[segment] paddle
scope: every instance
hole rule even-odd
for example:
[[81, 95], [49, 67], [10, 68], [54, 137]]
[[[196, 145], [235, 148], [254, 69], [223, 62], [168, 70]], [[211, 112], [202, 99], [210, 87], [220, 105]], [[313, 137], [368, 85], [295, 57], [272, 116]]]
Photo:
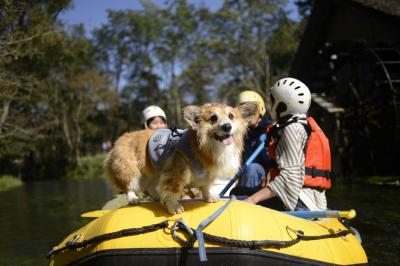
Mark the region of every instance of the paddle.
[[356, 217], [356, 210], [352, 209], [348, 211], [339, 211], [335, 210], [323, 211], [286, 211], [282, 212], [284, 213], [295, 216], [301, 218], [307, 219], [318, 218], [341, 218], [352, 219]]
[[105, 214], [106, 214], [112, 210], [95, 210], [97, 211], [92, 211], [81, 214], [81, 217], [84, 218], [97, 218], [103, 216]]

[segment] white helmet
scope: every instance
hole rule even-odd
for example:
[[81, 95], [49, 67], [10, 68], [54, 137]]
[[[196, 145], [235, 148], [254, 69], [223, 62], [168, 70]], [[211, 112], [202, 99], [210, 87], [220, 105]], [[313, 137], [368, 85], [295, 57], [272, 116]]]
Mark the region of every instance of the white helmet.
[[167, 119], [165, 112], [159, 107], [157, 106], [152, 105], [154, 106], [149, 106], [142, 111], [143, 116], [144, 120], [144, 125], [146, 129], [148, 128], [147, 123], [148, 120], [154, 117], [158, 117], [156, 116], [163, 117], [166, 121]]
[[311, 101], [311, 94], [308, 88], [305, 84], [298, 80], [293, 78], [284, 78], [277, 81], [272, 87], [270, 91], [271, 109], [271, 116], [273, 120], [278, 120], [283, 117], [288, 115], [300, 113], [306, 113], [310, 107]]

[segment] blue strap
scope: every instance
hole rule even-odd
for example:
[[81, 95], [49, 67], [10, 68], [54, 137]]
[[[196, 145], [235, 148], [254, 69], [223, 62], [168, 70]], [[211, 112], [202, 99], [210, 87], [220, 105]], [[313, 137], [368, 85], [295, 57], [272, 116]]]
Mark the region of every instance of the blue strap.
[[[266, 139], [266, 134], [262, 134], [259, 138], [260, 142], [261, 142], [257, 148], [252, 154], [246, 161], [245, 163], [245, 167], [246, 167], [251, 164], [262, 150], [264, 148]], [[224, 196], [225, 194], [236, 181], [238, 180], [242, 173], [242, 169], [238, 171], [238, 172], [229, 182], [220, 193], [220, 197]]]
[[210, 216], [199, 224], [195, 232], [197, 239], [198, 242], [199, 256], [201, 262], [204, 262], [208, 260], [206, 254], [204, 238], [202, 230], [209, 224], [217, 218], [228, 206], [234, 199], [235, 201], [235, 196], [232, 196], [227, 202]]

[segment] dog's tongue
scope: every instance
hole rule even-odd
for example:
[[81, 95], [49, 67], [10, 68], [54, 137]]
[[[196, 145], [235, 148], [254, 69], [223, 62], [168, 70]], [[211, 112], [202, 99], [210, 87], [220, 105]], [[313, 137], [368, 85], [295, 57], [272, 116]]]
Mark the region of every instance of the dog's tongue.
[[229, 146], [228, 145], [232, 144], [233, 140], [232, 136], [229, 136], [229, 137], [222, 140], [222, 142], [225, 146]]

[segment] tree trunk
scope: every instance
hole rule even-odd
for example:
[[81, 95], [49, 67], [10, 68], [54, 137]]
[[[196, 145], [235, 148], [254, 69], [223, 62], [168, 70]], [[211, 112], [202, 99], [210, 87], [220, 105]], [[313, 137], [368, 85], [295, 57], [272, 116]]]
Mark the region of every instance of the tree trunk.
[[62, 105], [63, 110], [62, 111], [62, 121], [64, 136], [67, 143], [69, 149], [72, 150], [73, 145], [72, 142], [69, 129], [68, 120], [66, 111], [66, 107], [64, 103]]
[[269, 91], [267, 91], [271, 88], [272, 84], [271, 85], [272, 81], [270, 71], [270, 63], [269, 56], [270, 55], [266, 54], [265, 63], [265, 94], [268, 95]]
[[68, 156], [69, 160], [74, 166], [79, 165], [79, 151], [76, 151], [76, 145], [74, 145], [74, 142], [71, 135], [70, 126], [68, 121], [68, 117], [66, 107], [64, 103], [62, 105], [63, 108], [62, 113], [63, 129], [65, 140], [68, 146], [69, 150], [69, 154]]
[[174, 70], [175, 64], [175, 60], [173, 59], [171, 63], [171, 86], [170, 91], [171, 89], [171, 94], [173, 97], [175, 101], [174, 107], [175, 107], [174, 111], [176, 120], [176, 126], [181, 127], [183, 123], [182, 122], [182, 118], [181, 114], [182, 104], [180, 94], [178, 89], [176, 85], [176, 78]]
[[80, 150], [81, 138], [80, 119], [81, 112], [82, 108], [82, 92], [79, 92], [79, 102], [74, 121], [76, 134], [75, 134], [74, 153], [74, 160], [77, 166], [80, 167], [81, 165]]
[[9, 109], [11, 101], [12, 100], [5, 100], [3, 103], [3, 111], [0, 118], [0, 136], [2, 133], [4, 125], [9, 113]]

